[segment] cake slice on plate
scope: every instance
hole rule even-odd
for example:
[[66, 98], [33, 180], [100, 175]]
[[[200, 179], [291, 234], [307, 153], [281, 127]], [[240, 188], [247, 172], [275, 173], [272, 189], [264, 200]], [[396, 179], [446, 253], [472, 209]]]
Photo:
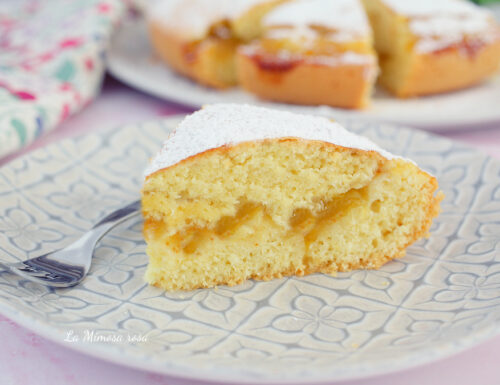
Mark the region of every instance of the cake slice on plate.
[[145, 239], [150, 260], [145, 277], [150, 284], [169, 290], [204, 288], [221, 284], [234, 285], [249, 279], [267, 280], [288, 275], [302, 275], [316, 272], [331, 273], [363, 268], [376, 269], [391, 259], [403, 256], [407, 247], [416, 240], [427, 235], [433, 218], [438, 214], [442, 193], [435, 194], [438, 187], [436, 179], [408, 160], [397, 157], [383, 150], [366, 138], [354, 135], [329, 119], [244, 105], [221, 104], [208, 106], [186, 118], [166, 140], [162, 149], [147, 168], [142, 194]]
[[365, 4], [375, 35], [375, 46], [378, 53], [381, 70], [380, 83], [390, 91], [401, 97], [406, 97], [439, 93], [458, 89], [473, 85], [485, 79], [497, 70], [500, 64], [500, 30], [491, 13], [465, 0], [418, 0], [413, 1], [393, 0], [363, 0]]

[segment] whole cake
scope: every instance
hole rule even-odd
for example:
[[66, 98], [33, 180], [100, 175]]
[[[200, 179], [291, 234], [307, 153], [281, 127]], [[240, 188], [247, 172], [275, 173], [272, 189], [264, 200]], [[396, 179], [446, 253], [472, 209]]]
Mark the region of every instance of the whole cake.
[[244, 89], [265, 99], [300, 104], [326, 105], [350, 108], [360, 108], [369, 104], [375, 80], [380, 67], [380, 83], [397, 96], [405, 97], [439, 93], [467, 87], [485, 79], [498, 69], [500, 62], [500, 30], [491, 13], [465, 0], [361, 0], [316, 0], [159, 0], [150, 8], [149, 17], [150, 36], [155, 52], [175, 70], [205, 85], [222, 88], [240, 84]]
[[364, 0], [375, 35], [375, 46], [379, 54], [381, 70], [380, 83], [400, 97], [405, 97], [432, 94], [455, 90], [476, 84], [498, 70], [500, 59], [500, 30], [491, 13], [467, 1], [459, 0]]
[[249, 279], [267, 280], [288, 275], [302, 275], [316, 272], [331, 273], [363, 268], [376, 269], [391, 259], [402, 257], [410, 244], [428, 234], [433, 217], [437, 216], [442, 193], [436, 193], [438, 186], [436, 179], [408, 160], [397, 157], [381, 149], [368, 139], [352, 134], [329, 119], [244, 105], [221, 104], [208, 106], [186, 118], [166, 140], [162, 149], [147, 168], [142, 194], [142, 208], [145, 221], [144, 234], [150, 259], [145, 279], [151, 284], [169, 290], [185, 290], [210, 287], [221, 284], [234, 285]]

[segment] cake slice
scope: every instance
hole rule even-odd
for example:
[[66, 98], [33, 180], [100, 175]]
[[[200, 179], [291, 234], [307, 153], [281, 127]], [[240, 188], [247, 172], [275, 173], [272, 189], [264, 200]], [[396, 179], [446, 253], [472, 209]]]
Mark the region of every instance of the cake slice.
[[242, 87], [262, 98], [292, 103], [316, 105], [326, 105], [350, 108], [360, 108], [368, 105], [377, 73], [377, 61], [372, 45], [372, 33], [362, 6], [359, 0], [294, 0], [275, 7], [262, 18], [262, 33], [259, 39], [238, 48], [237, 63], [238, 79]]
[[148, 16], [150, 37], [153, 48], [157, 55], [175, 70], [205, 85], [218, 88], [225, 88], [237, 84], [237, 75], [235, 59], [236, 48], [239, 44], [255, 37], [260, 31], [259, 25], [261, 16], [282, 0], [170, 0], [159, 1], [149, 8]]
[[221, 104], [208, 106], [186, 118], [167, 139], [162, 149], [148, 167], [142, 191], [142, 207], [144, 218], [144, 235], [150, 260], [146, 274], [149, 283], [167, 290], [188, 290], [224, 284], [235, 285], [249, 279], [266, 280], [284, 276], [378, 268], [391, 259], [403, 256], [407, 247], [416, 240], [427, 235], [433, 218], [438, 214], [442, 193], [435, 194], [438, 186], [435, 178], [417, 167], [413, 162], [397, 157], [383, 150], [366, 138], [354, 135], [329, 119], [244, 105]]
[[380, 82], [388, 90], [401, 97], [406, 97], [439, 93], [462, 88], [476, 84], [496, 71], [500, 63], [500, 30], [491, 13], [465, 0], [423, 0], [413, 1], [391, 0], [363, 0], [367, 10], [375, 35], [375, 47], [378, 53], [381, 70]]

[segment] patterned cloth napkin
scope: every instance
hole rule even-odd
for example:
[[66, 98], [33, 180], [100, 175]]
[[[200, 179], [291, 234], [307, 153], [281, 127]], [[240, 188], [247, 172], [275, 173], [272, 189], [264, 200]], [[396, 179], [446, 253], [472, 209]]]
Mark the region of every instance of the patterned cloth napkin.
[[84, 106], [98, 93], [105, 68], [105, 53], [112, 30], [117, 24], [122, 12], [123, 4], [118, 0], [0, 0], [0, 157], [22, 148]]

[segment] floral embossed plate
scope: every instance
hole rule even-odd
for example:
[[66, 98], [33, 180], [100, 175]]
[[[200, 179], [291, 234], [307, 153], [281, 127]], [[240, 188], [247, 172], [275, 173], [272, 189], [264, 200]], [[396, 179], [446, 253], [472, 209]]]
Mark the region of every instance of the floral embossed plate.
[[[442, 213], [434, 223], [430, 239], [420, 241], [409, 248], [405, 258], [388, 263], [378, 271], [357, 271], [330, 276], [318, 274], [301, 278], [287, 278], [264, 282], [249, 282], [238, 286], [179, 293], [167, 293], [146, 285], [142, 279], [147, 262], [139, 218], [126, 223], [104, 238], [96, 250], [90, 274], [78, 287], [54, 290], [34, 284], [5, 272], [0, 272], [0, 312], [41, 335], [86, 353], [122, 364], [182, 377], [217, 381], [309, 383], [359, 377], [403, 369], [450, 355], [492, 336], [500, 331], [500, 163], [469, 148], [441, 138], [395, 126], [350, 122], [343, 122], [354, 132], [367, 135], [388, 150], [411, 158], [436, 175], [445, 194]], [[59, 142], [12, 162], [0, 170], [0, 261], [11, 262], [38, 255], [66, 245], [87, 229], [102, 215], [138, 197], [144, 166], [179, 119], [171, 118], [164, 121], [122, 127], [102, 133]]]

